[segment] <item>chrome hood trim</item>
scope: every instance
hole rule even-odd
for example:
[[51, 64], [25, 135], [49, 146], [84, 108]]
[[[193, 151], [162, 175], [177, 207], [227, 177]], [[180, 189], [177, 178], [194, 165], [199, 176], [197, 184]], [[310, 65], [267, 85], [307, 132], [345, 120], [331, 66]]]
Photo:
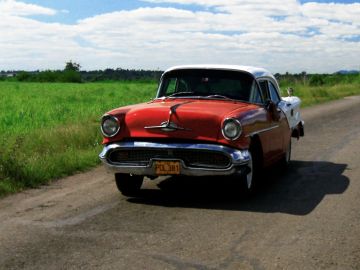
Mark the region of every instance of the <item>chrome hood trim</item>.
[[160, 129], [165, 132], [169, 132], [179, 130], [193, 131], [191, 129], [180, 127], [175, 123], [171, 121], [171, 118], [173, 114], [176, 114], [176, 109], [182, 105], [194, 102], [192, 101], [186, 101], [188, 102], [179, 103], [174, 105], [170, 107], [169, 116], [167, 121], [161, 123], [160, 125], [156, 126], [146, 126], [143, 128], [148, 129]]
[[180, 127], [175, 123], [170, 121], [164, 121], [166, 122], [162, 122], [159, 126], [146, 126], [143, 128], [148, 129], [160, 129], [165, 132], [169, 132], [179, 130], [192, 131], [191, 129]]

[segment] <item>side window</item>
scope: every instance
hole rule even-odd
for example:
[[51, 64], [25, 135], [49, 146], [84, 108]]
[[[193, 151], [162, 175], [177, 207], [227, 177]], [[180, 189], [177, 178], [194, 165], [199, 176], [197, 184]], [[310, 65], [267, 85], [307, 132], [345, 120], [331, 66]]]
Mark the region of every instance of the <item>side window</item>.
[[268, 82], [265, 80], [261, 81], [259, 81], [259, 82], [261, 93], [262, 96], [264, 101], [268, 101], [266, 100], [270, 99], [268, 93]]
[[261, 97], [259, 88], [255, 80], [254, 79], [251, 89], [249, 101], [253, 103], [262, 104], [263, 102], [263, 101]]
[[280, 102], [280, 98], [276, 89], [274, 85], [270, 82], [269, 83], [269, 91], [271, 100], [276, 104], [278, 104]]

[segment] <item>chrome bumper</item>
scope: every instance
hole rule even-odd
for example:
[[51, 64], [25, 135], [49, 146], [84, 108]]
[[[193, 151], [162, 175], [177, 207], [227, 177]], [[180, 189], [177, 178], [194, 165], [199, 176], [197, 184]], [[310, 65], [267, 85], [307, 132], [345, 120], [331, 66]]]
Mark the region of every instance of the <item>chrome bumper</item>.
[[[230, 166], [224, 169], [201, 167], [187, 167], [183, 160], [177, 160], [180, 162], [181, 166], [180, 174], [188, 176], [199, 176], [222, 175], [226, 175], [241, 174], [246, 172], [248, 163], [250, 158], [248, 150], [241, 150], [221, 145], [213, 144], [198, 144], [176, 143], [163, 143], [141, 142], [135, 141], [137, 142], [125, 142], [113, 143], [105, 146], [99, 156], [100, 160], [107, 165], [110, 170], [116, 173], [127, 173], [137, 175], [152, 176], [156, 176], [155, 169], [155, 161], [160, 160], [168, 160], [166, 159], [152, 159], [147, 166], [132, 164], [115, 164], [110, 162], [107, 157], [113, 151], [119, 149], [147, 149], [145, 148], [154, 149], [158, 148], [161, 149], [175, 149], [198, 150], [203, 150], [221, 152], [228, 156], [230, 158], [231, 162]], [[171, 158], [172, 159], [167, 159], [173, 161], [178, 159]]]

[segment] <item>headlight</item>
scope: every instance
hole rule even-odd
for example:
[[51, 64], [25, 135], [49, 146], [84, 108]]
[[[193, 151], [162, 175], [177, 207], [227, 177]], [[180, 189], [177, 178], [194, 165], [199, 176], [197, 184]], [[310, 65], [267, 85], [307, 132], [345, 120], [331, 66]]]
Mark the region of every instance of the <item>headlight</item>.
[[235, 140], [241, 136], [242, 130], [240, 122], [237, 120], [232, 118], [228, 118], [223, 122], [222, 131], [223, 136], [228, 140]]
[[120, 125], [118, 119], [114, 116], [109, 115], [105, 115], [102, 117], [101, 128], [102, 134], [106, 137], [112, 137], [116, 135], [119, 131], [120, 129]]

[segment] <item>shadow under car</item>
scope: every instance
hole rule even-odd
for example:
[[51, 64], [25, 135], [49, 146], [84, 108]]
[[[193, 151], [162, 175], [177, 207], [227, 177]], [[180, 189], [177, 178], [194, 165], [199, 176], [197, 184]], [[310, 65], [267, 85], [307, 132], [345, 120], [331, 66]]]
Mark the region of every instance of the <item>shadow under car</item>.
[[170, 207], [200, 208], [207, 209], [216, 209], [238, 211], [249, 211], [269, 213], [276, 212], [298, 215], [305, 215], [310, 213], [322, 200], [328, 194], [340, 194], [344, 192], [349, 185], [349, 179], [342, 174], [347, 169], [347, 164], [340, 164], [324, 161], [292, 161], [286, 171], [278, 167], [264, 171], [259, 188], [255, 195], [248, 197], [243, 195], [237, 180], [227, 177], [169, 177], [159, 182], [158, 185], [159, 189], [141, 189], [139, 196], [127, 200], [132, 203], [155, 205]]

